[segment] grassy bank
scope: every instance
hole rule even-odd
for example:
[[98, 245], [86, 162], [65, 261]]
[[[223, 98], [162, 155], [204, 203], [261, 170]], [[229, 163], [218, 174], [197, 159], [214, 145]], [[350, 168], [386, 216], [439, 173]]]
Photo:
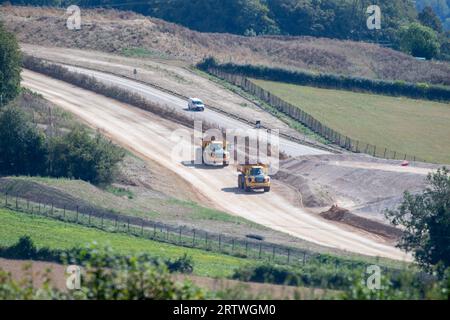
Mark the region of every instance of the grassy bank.
[[147, 253], [153, 256], [165, 259], [176, 259], [186, 253], [191, 256], [194, 262], [194, 273], [198, 275], [212, 277], [228, 277], [232, 275], [234, 270], [249, 263], [247, 260], [225, 255], [217, 254], [195, 249], [185, 248], [121, 234], [106, 232], [73, 224], [65, 223], [42, 217], [34, 217], [4, 209], [0, 209], [0, 246], [4, 247], [13, 245], [18, 241], [21, 236], [27, 235], [31, 237], [38, 248], [47, 247], [51, 249], [67, 250], [77, 246], [81, 246], [90, 242], [95, 241], [101, 245], [110, 245], [118, 254]]
[[376, 145], [383, 146], [401, 153], [413, 154], [430, 162], [443, 163], [450, 163], [450, 125], [450, 106], [444, 103], [351, 92], [347, 91], [315, 88], [261, 80], [251, 80], [256, 84], [278, 96], [288, 102], [299, 107], [326, 125], [347, 136]]

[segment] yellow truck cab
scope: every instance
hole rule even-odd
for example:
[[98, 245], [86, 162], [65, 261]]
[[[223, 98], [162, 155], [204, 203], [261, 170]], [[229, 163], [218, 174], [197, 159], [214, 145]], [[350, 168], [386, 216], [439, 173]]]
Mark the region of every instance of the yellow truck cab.
[[266, 192], [269, 192], [271, 187], [271, 182], [270, 178], [268, 174], [269, 169], [267, 165], [261, 164], [254, 164], [250, 165], [238, 165], [238, 172], [240, 172], [238, 178], [238, 184], [239, 188], [244, 190], [248, 192], [252, 190], [262, 189]]
[[214, 140], [208, 141], [203, 141], [202, 146], [202, 150], [203, 162], [205, 165], [218, 166], [222, 165], [224, 166], [228, 166], [230, 162], [230, 152], [226, 149], [228, 149], [228, 145], [226, 141], [218, 141]]

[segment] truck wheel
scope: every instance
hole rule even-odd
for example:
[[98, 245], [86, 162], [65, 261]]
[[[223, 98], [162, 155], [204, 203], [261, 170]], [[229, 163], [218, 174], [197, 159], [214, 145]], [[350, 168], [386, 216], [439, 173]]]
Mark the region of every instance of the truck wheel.
[[245, 192], [250, 192], [251, 190], [251, 188], [245, 185]]
[[242, 177], [238, 176], [238, 189], [241, 189], [241, 178]]
[[264, 192], [270, 192], [270, 187], [265, 187], [264, 190]]

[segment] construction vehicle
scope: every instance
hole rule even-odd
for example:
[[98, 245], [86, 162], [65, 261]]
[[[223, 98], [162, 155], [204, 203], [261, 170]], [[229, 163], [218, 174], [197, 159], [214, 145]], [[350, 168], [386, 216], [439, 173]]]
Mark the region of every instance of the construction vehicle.
[[228, 150], [228, 144], [226, 140], [221, 141], [217, 141], [213, 136], [210, 140], [203, 140], [202, 145], [202, 154], [203, 164], [208, 165], [214, 166], [218, 166], [222, 165], [224, 166], [228, 166], [230, 162], [230, 153]]
[[253, 164], [239, 165], [237, 169], [240, 173], [238, 177], [238, 183], [239, 189], [246, 190], [244, 191], [249, 192], [252, 190], [262, 189], [266, 192], [269, 192], [271, 187], [271, 181], [268, 175], [269, 168], [268, 165], [257, 163], [259, 164]]

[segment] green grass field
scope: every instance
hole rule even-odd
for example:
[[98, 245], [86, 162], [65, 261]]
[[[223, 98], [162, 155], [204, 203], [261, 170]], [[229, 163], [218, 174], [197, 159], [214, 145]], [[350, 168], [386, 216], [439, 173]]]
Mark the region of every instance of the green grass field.
[[192, 257], [194, 262], [194, 272], [196, 275], [212, 277], [229, 277], [237, 267], [243, 266], [252, 262], [251, 260], [242, 259], [226, 255], [217, 254], [205, 251], [176, 246], [126, 235], [106, 232], [69, 223], [65, 223], [42, 217], [32, 217], [23, 213], [18, 213], [0, 208], [0, 246], [5, 247], [15, 244], [21, 236], [30, 236], [35, 244], [38, 248], [47, 247], [51, 249], [69, 249], [95, 241], [101, 245], [109, 245], [119, 254], [142, 253], [147, 253], [153, 256], [165, 259], [175, 259], [180, 257], [185, 253]]
[[251, 80], [256, 84], [294, 105], [298, 106], [328, 126], [343, 134], [355, 139], [384, 148], [386, 147], [399, 153], [413, 155], [431, 162], [450, 164], [450, 104], [429, 101], [352, 92], [348, 91], [323, 89], [261, 80]]

